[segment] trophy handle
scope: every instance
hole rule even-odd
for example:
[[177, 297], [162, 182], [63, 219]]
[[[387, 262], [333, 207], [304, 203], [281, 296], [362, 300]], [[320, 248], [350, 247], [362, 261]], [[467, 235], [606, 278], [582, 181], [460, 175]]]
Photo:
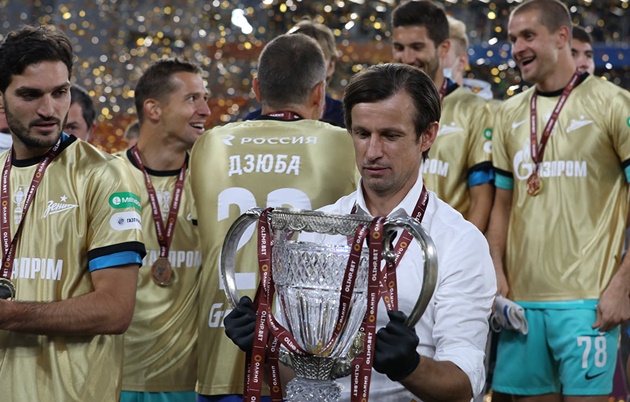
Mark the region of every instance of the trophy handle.
[[251, 208], [239, 217], [231, 226], [226, 235], [222, 248], [220, 260], [220, 277], [223, 288], [229, 303], [233, 309], [236, 307], [240, 299], [236, 285], [235, 272], [236, 258], [236, 254], [241, 237], [251, 224], [256, 222], [260, 218], [263, 208]]
[[[417, 220], [406, 215], [397, 216], [393, 215], [385, 221], [384, 229], [387, 234], [394, 234], [396, 229], [402, 228], [411, 233], [420, 244], [423, 253], [424, 259], [423, 282], [421, 290], [413, 310], [409, 314], [405, 324], [410, 327], [414, 327], [423, 315], [434, 292], [437, 281], [438, 266], [436, 249], [432, 240]], [[386, 240], [391, 236], [385, 236], [384, 243], [383, 254], [385, 259], [395, 258], [395, 253], [392, 249], [392, 242]]]

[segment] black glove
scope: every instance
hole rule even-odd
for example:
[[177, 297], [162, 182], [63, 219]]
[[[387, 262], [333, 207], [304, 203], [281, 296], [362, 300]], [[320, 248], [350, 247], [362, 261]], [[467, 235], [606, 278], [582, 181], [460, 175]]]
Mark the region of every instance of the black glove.
[[416, 368], [420, 361], [420, 357], [416, 350], [419, 343], [419, 339], [414, 328], [407, 327], [404, 323], [407, 317], [405, 314], [399, 311], [388, 311], [388, 315], [390, 320], [386, 327], [380, 329], [376, 334], [375, 349], [373, 367], [377, 372], [387, 375], [390, 380], [397, 382], [402, 380], [411, 374]]
[[250, 352], [253, 348], [256, 320], [256, 314], [252, 300], [248, 297], [244, 296], [239, 301], [238, 305], [224, 318], [225, 333], [243, 352]]

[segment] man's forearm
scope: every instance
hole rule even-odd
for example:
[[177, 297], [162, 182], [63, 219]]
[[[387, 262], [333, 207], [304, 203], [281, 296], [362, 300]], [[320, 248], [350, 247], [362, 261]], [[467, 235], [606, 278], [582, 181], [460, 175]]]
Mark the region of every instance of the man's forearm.
[[138, 269], [135, 265], [116, 268], [110, 268], [92, 274], [95, 290], [86, 294], [65, 300], [48, 302], [29, 302], [0, 300], [0, 329], [46, 335], [71, 335], [121, 334], [125, 332], [129, 325], [133, 316]]
[[494, 189], [491, 184], [485, 183], [470, 188], [470, 197], [471, 203], [467, 214], [466, 219], [475, 225], [482, 233], [486, 231], [490, 217], [490, 213], [493, 201]]
[[444, 401], [455, 402], [469, 402], [472, 397], [472, 389], [470, 381], [467, 375], [457, 366], [454, 363], [446, 361], [437, 361], [425, 356], [421, 356], [420, 363], [414, 372], [400, 383], [411, 392], [426, 402], [440, 402]]

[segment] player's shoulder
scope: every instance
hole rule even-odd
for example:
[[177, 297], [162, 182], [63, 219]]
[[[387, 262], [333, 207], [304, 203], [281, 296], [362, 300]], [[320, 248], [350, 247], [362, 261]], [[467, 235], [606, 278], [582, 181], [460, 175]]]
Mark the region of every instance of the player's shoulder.
[[75, 160], [78, 165], [89, 167], [99, 166], [103, 164], [107, 164], [111, 162], [119, 163], [121, 159], [113, 154], [108, 153], [85, 141], [77, 139], [71, 139], [69, 144], [63, 154], [66, 157]]
[[487, 101], [464, 87], [458, 87], [456, 90], [444, 98], [443, 107], [443, 113], [448, 114], [449, 110], [452, 112], [462, 116], [469, 115], [476, 115], [487, 112]]
[[601, 77], [590, 75], [576, 88], [580, 88], [582, 92], [587, 93], [592, 97], [600, 98], [603, 100], [613, 100], [618, 96], [630, 97], [630, 92], [611, 82]]

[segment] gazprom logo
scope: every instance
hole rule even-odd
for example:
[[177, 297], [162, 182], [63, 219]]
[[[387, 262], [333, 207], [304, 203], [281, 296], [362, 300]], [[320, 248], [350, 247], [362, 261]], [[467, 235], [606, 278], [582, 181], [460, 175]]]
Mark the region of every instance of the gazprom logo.
[[141, 212], [141, 205], [139, 197], [135, 194], [130, 192], [118, 192], [111, 195], [109, 199], [109, 203], [112, 208], [118, 209], [122, 209], [133, 208]]
[[133, 211], [126, 211], [124, 212], [120, 212], [113, 214], [110, 218], [110, 226], [115, 230], [119, 231], [135, 229], [142, 229], [141, 220], [141, 216], [137, 212]]

